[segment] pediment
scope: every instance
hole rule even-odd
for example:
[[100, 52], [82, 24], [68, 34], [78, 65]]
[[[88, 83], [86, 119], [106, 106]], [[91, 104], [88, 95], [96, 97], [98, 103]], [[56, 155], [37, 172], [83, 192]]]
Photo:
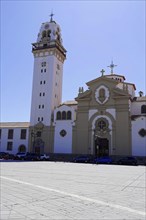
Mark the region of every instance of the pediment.
[[91, 87], [95, 85], [102, 84], [100, 83], [106, 84], [110, 84], [108, 83], [113, 84], [113, 86], [116, 86], [119, 82], [115, 80], [108, 78], [104, 76], [100, 76], [102, 77], [99, 77], [86, 83], [87, 86]]

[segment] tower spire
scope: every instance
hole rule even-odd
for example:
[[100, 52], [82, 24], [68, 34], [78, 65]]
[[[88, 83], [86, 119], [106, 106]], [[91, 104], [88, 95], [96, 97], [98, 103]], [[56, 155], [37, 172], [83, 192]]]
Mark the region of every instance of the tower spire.
[[111, 74], [113, 74], [113, 71], [114, 67], [118, 66], [116, 65], [112, 62], [114, 61], [112, 60], [110, 65], [106, 67], [109, 67], [111, 70]]

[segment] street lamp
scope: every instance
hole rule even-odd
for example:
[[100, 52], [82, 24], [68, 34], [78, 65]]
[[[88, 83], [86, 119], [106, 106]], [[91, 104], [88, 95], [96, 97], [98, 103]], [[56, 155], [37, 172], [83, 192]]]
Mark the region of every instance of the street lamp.
[[33, 149], [32, 150], [34, 153], [34, 146], [36, 134], [32, 129], [31, 134], [31, 145]]

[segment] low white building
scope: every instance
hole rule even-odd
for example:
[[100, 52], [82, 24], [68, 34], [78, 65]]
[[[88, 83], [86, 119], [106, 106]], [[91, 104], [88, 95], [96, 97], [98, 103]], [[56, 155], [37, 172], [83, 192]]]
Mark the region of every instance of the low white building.
[[10, 153], [15, 154], [18, 152], [27, 152], [28, 150], [28, 145], [29, 127], [29, 122], [6, 122], [4, 123], [0, 123], [0, 151], [2, 152], [6, 152]]

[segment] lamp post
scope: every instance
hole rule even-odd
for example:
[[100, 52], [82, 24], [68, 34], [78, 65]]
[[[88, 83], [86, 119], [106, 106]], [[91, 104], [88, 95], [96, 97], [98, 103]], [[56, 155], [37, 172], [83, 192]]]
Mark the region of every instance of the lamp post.
[[31, 142], [32, 150], [34, 153], [34, 146], [36, 134], [32, 129], [31, 134]]

